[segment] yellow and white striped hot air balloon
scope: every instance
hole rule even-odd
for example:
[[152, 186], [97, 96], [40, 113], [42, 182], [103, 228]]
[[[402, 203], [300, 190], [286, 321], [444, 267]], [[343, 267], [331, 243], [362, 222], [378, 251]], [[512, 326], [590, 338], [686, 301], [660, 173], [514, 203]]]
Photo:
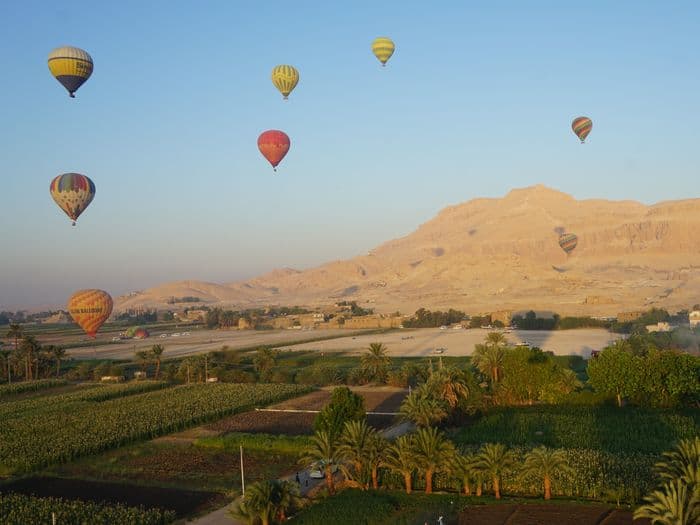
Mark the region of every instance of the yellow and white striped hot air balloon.
[[393, 54], [395, 50], [395, 44], [390, 38], [386, 37], [378, 37], [373, 41], [372, 46], [372, 52], [382, 64], [383, 67], [386, 63]]
[[284, 99], [286, 100], [291, 92], [296, 86], [299, 80], [299, 73], [297, 69], [290, 65], [278, 65], [273, 68], [271, 76], [272, 82], [277, 89], [282, 93]]
[[65, 46], [54, 49], [49, 55], [48, 60], [48, 66], [52, 75], [67, 89], [71, 98], [74, 98], [74, 94], [78, 89], [91, 75], [93, 71], [93, 62], [91, 56], [85, 51], [75, 47]]

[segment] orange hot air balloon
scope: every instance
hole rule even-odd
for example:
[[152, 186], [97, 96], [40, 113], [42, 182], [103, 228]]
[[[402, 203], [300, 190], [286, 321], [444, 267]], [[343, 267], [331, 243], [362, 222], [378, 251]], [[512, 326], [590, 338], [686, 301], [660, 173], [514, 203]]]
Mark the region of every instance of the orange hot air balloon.
[[263, 156], [269, 161], [275, 172], [277, 166], [285, 156], [289, 150], [290, 146], [290, 140], [287, 134], [278, 130], [269, 130], [262, 133], [257, 140], [258, 147]]
[[97, 332], [110, 315], [113, 307], [113, 302], [111, 297], [107, 292], [97, 289], [88, 289], [75, 292], [68, 301], [68, 309], [70, 314], [73, 319], [90, 337], [94, 338]]

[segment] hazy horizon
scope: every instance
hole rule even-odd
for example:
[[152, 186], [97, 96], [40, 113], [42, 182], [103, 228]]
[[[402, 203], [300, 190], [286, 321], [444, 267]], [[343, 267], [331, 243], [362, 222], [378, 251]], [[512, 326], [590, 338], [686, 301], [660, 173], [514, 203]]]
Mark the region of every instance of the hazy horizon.
[[[695, 197], [698, 93], [700, 78], [696, 65], [698, 4], [689, 1], [667, 5], [599, 2], [567, 7], [549, 2], [462, 5], [451, 1], [435, 6], [358, 2], [351, 10], [315, 3], [244, 5], [214, 2], [205, 10], [162, 2], [103, 5], [81, 2], [50, 9], [35, 1], [9, 8], [0, 25], [11, 81], [0, 86], [5, 125], [0, 132], [0, 166], [4, 174], [0, 266], [0, 308], [62, 304], [75, 289], [97, 287], [116, 295], [181, 278], [230, 283], [282, 267], [302, 269], [364, 253], [387, 240], [406, 235], [445, 207], [479, 197], [501, 197], [511, 189], [540, 183], [582, 199], [635, 200], [646, 203]], [[47, 188], [52, 177], [71, 170], [90, 176], [98, 187], [95, 199], [74, 228], [52, 201]], [[47, 53], [61, 44], [85, 48], [95, 60], [95, 72], [72, 101], [46, 68]], [[258, 133], [268, 128], [282, 129], [291, 136], [292, 148], [275, 175], [255, 147]], [[285, 62], [297, 66], [302, 79], [286, 103], [268, 80], [272, 67]], [[396, 53], [383, 69], [369, 51], [372, 39], [385, 35], [396, 41]], [[585, 146], [569, 130], [572, 117], [590, 115], [594, 127]]]

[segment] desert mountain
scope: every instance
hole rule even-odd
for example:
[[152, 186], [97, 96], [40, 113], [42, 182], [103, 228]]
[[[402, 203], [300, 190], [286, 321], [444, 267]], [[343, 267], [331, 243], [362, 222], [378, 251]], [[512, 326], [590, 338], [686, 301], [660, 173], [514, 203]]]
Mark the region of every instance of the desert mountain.
[[[678, 310], [700, 302], [700, 199], [663, 202], [650, 206], [631, 201], [577, 200], [566, 194], [540, 185], [512, 191], [502, 198], [480, 198], [447, 208], [409, 235], [382, 244], [368, 254], [302, 271], [281, 269], [247, 281], [225, 284], [185, 281], [158, 286], [117, 300], [117, 310], [141, 306], [166, 308], [169, 297], [196, 296], [207, 302], [241, 308], [269, 305], [326, 305], [339, 300], [353, 300], [382, 312], [396, 311], [411, 313], [418, 308], [458, 308], [472, 314], [497, 310], [531, 308], [569, 314], [608, 315], [655, 306]], [[579, 245], [569, 257], [557, 245], [560, 231], [577, 233]]]

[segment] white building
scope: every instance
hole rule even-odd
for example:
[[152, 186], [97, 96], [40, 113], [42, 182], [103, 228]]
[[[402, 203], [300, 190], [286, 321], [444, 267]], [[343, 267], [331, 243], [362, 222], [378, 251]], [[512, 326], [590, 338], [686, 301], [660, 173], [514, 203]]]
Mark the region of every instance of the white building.
[[695, 328], [699, 323], [700, 325], [700, 310], [694, 310], [689, 313], [689, 323], [691, 328]]
[[651, 333], [654, 332], [669, 332], [673, 329], [672, 328], [668, 322], [658, 322], [657, 324], [651, 325], [646, 325], [647, 332]]

